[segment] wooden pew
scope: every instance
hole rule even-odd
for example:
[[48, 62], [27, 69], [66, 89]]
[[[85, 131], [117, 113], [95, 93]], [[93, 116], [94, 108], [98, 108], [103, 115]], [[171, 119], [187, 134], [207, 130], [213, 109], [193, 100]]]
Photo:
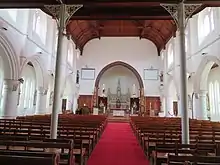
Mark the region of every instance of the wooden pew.
[[167, 164], [170, 165], [219, 165], [220, 163], [220, 157], [218, 156], [195, 156], [197, 155], [191, 156], [182, 156], [168, 155], [168, 159]]
[[210, 152], [211, 153], [214, 153], [211, 155], [216, 155], [216, 151], [217, 145], [215, 144], [194, 144], [181, 144], [175, 143], [177, 144], [156, 144], [156, 147], [151, 157], [151, 162], [152, 162], [156, 165], [161, 165], [161, 163], [165, 163], [167, 162], [168, 154], [179, 155], [183, 154], [188, 155], [199, 155], [208, 156]]
[[[102, 133], [105, 127], [106, 123], [106, 117], [99, 117], [98, 121], [94, 121], [98, 118], [96, 117], [88, 117], [68, 116], [67, 118], [62, 115], [59, 120], [58, 131], [58, 138], [61, 140], [70, 139], [74, 140], [74, 148], [73, 153], [76, 157], [76, 161], [79, 156], [79, 163], [81, 164], [84, 160], [85, 156], [89, 156]], [[19, 139], [37, 140], [43, 141], [47, 138], [49, 138], [50, 132], [50, 116], [44, 115], [46, 116], [39, 116], [23, 117], [15, 120], [7, 119], [0, 120], [0, 138], [4, 139], [9, 136], [11, 140], [13, 136], [18, 138], [14, 138], [15, 141]], [[61, 159], [63, 156], [61, 153]], [[84, 120], [89, 120], [87, 121]]]
[[59, 154], [51, 153], [45, 154], [31, 153], [27, 153], [27, 152], [22, 154], [18, 152], [16, 153], [18, 154], [6, 153], [0, 152], [0, 164], [5, 165], [40, 165], [58, 165], [59, 163]]

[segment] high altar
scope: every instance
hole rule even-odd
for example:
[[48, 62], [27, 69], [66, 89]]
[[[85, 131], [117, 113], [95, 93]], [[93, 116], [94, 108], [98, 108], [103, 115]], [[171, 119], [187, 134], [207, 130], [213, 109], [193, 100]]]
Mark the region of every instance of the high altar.
[[[111, 92], [110, 88], [108, 88], [107, 95], [107, 108], [113, 115], [114, 116], [126, 116], [124, 115], [128, 112], [129, 113], [132, 105], [131, 104], [131, 95], [129, 87], [127, 91], [125, 94], [122, 94], [121, 90], [121, 86], [120, 79], [118, 79], [118, 82], [116, 92]], [[136, 108], [138, 108], [137, 106]], [[136, 103], [135, 104], [136, 106]]]

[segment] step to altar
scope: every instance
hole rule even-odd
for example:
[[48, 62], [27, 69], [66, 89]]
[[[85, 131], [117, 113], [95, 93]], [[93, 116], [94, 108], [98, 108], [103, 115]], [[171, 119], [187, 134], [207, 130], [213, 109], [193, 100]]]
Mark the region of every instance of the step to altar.
[[108, 122], [122, 122], [120, 123], [125, 122], [126, 122], [126, 123], [130, 121], [130, 117], [126, 117], [128, 116], [124, 117], [110, 116], [108, 118]]

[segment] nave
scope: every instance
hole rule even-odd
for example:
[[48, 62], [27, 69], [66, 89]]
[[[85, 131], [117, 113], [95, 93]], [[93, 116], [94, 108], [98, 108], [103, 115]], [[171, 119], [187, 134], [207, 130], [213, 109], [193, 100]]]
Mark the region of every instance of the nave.
[[129, 124], [130, 123], [108, 123], [104, 132], [99, 142], [91, 155], [90, 159], [88, 161], [88, 165], [136, 165], [134, 164], [143, 165], [148, 165], [148, 161], [145, 156], [135, 137]]
[[83, 165], [87, 164], [90, 165], [137, 165], [142, 165], [154, 164], [158, 165], [165, 164], [169, 165], [180, 164], [220, 165], [220, 123], [203, 120], [190, 119], [190, 144], [182, 144], [181, 119], [179, 118], [145, 117], [135, 116], [131, 117], [129, 122], [109, 122], [106, 116], [102, 115], [88, 115], [82, 116], [81, 115], [59, 115], [59, 122], [58, 126], [57, 139], [49, 139], [50, 135], [50, 115], [40, 115], [20, 117], [16, 119], [0, 119], [0, 164], [15, 165], [27, 165], [31, 164], [36, 165], [76, 165], [74, 164]]

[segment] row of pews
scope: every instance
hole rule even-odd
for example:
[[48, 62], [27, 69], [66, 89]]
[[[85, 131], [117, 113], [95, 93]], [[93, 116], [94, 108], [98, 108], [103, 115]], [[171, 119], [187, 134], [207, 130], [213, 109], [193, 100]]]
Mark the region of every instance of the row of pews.
[[82, 165], [86, 164], [86, 162], [98, 141], [102, 133], [105, 128], [107, 120], [106, 116], [96, 115], [98, 116], [90, 115], [83, 116], [79, 115], [63, 114], [59, 115], [58, 122], [57, 139], [50, 139], [50, 122], [51, 116], [49, 115], [31, 116], [19, 117], [16, 119], [0, 119], [0, 164], [15, 165], [60, 165], [73, 165], [77, 164]]
[[220, 165], [220, 122], [215, 122], [199, 120], [190, 120], [189, 124], [190, 134], [190, 144], [182, 144], [181, 131], [181, 118], [172, 118], [150, 117], [141, 117], [133, 116], [130, 120], [131, 125], [134, 132], [137, 138], [145, 153], [150, 160], [151, 164], [158, 165], [164, 164], [173, 165]]

